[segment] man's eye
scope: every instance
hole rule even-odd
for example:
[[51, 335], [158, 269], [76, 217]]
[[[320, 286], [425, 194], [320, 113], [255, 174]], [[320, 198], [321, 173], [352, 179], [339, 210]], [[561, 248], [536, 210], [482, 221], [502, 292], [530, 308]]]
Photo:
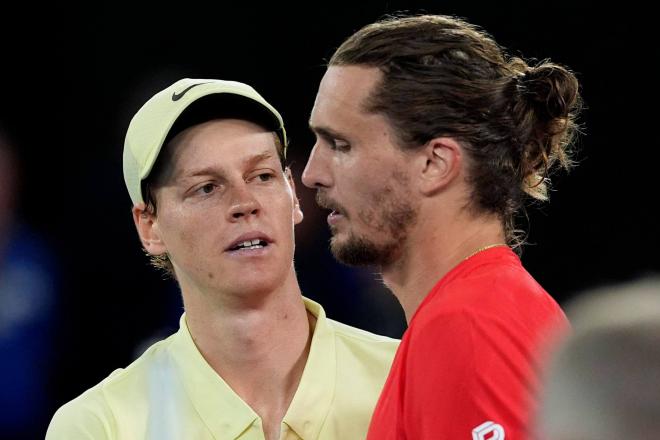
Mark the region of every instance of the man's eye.
[[346, 151], [350, 150], [350, 146], [351, 145], [344, 141], [334, 140], [331, 143], [331, 148], [334, 150], [342, 152], [346, 152]]
[[267, 169], [263, 168], [261, 169], [255, 170], [246, 177], [246, 182], [268, 182], [273, 180], [277, 177], [275, 172], [269, 168]]
[[201, 187], [200, 187], [198, 191], [204, 194], [208, 194], [212, 193], [215, 189], [216, 187], [215, 185], [211, 183], [208, 183]]

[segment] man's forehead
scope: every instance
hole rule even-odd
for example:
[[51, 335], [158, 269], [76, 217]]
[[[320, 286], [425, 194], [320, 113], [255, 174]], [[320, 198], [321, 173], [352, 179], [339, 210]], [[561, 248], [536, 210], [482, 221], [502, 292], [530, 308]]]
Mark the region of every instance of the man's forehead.
[[274, 133], [250, 121], [238, 119], [217, 119], [198, 124], [187, 128], [175, 136], [167, 146], [173, 149], [173, 153], [180, 155], [189, 149], [193, 150], [206, 149], [214, 150], [216, 148], [223, 150], [228, 154], [240, 153], [245, 149], [253, 146], [257, 148], [261, 145], [274, 144]]
[[356, 90], [368, 88], [382, 79], [382, 72], [376, 67], [360, 65], [330, 65], [326, 71], [321, 83], [334, 88], [344, 88], [349, 87]]
[[355, 106], [359, 106], [369, 97], [373, 90], [375, 85], [382, 79], [382, 74], [379, 69], [374, 67], [356, 66], [330, 66], [326, 72], [321, 82], [319, 89], [319, 97], [322, 98], [335, 100], [344, 105]]
[[175, 175], [183, 178], [202, 175], [223, 175], [232, 173], [234, 171], [243, 172], [253, 167], [265, 164], [274, 166], [279, 163], [277, 154], [273, 147], [260, 150], [245, 151], [241, 154], [230, 159], [216, 156], [214, 157], [202, 157], [195, 161], [177, 166], [175, 171]]
[[[310, 119], [310, 128], [314, 129], [316, 126], [332, 125], [331, 119], [337, 118], [344, 119], [351, 119], [357, 115], [369, 115], [369, 99], [375, 86], [380, 79], [382, 75], [377, 68], [358, 66], [330, 66], [326, 72], [319, 87]], [[328, 126], [322, 128], [333, 128]]]
[[264, 130], [262, 131], [246, 132], [241, 134], [217, 132], [217, 136], [207, 137], [195, 137], [174, 139], [172, 144], [168, 145], [170, 158], [169, 163], [171, 175], [176, 178], [187, 177], [204, 174], [223, 174], [231, 172], [235, 168], [243, 168], [250, 165], [271, 160], [277, 160], [278, 156], [275, 133]]

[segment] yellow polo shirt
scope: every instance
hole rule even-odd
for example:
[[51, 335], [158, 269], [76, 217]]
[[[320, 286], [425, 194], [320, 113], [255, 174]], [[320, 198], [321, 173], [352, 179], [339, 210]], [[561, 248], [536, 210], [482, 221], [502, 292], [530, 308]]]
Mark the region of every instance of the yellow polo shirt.
[[[225, 382], [207, 363], [195, 345], [187, 327], [184, 314], [181, 318], [179, 331], [166, 339], [155, 344], [127, 368], [116, 370], [100, 383], [60, 408], [55, 414], [48, 429], [45, 440], [102, 439], [146, 439], [161, 440], [224, 439], [261, 440], [264, 436], [260, 418]], [[358, 440], [365, 438], [373, 410], [387, 375], [399, 341], [351, 327], [326, 318], [323, 308], [317, 303], [305, 298], [305, 306], [317, 319], [314, 330], [309, 355], [298, 388], [282, 422], [280, 439]]]

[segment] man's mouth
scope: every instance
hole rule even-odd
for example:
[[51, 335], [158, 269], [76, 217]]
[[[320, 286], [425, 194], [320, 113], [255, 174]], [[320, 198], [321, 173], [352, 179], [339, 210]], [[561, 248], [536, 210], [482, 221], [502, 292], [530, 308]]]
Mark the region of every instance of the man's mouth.
[[316, 201], [318, 205], [322, 208], [327, 209], [332, 211], [329, 216], [329, 218], [334, 215], [338, 215], [346, 217], [345, 210], [335, 202], [328, 198], [325, 194], [318, 191], [316, 197]]
[[264, 240], [255, 239], [253, 240], [247, 240], [242, 242], [228, 249], [230, 251], [235, 251], [239, 250], [244, 249], [250, 250], [263, 248], [268, 246], [268, 242]]
[[262, 249], [270, 246], [274, 242], [269, 236], [262, 232], [258, 231], [253, 231], [251, 232], [245, 233], [239, 236], [225, 249], [227, 252], [231, 252]]
[[345, 217], [342, 213], [335, 211], [333, 211], [328, 215], [327, 220], [328, 224], [331, 226], [335, 225], [340, 219], [345, 218]]

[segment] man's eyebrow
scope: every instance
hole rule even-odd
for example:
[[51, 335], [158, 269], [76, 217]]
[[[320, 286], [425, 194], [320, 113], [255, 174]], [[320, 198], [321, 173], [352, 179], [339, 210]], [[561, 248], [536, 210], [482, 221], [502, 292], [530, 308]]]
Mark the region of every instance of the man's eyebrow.
[[327, 139], [346, 139], [346, 137], [340, 133], [330, 128], [321, 126], [317, 126], [313, 125], [310, 120], [309, 127], [311, 131], [320, 136]]
[[246, 166], [253, 166], [259, 163], [267, 160], [272, 158], [274, 156], [273, 152], [269, 151], [264, 151], [264, 152], [256, 154], [252, 156], [248, 157], [243, 160], [243, 164]]
[[[179, 177], [184, 180], [196, 177], [213, 175], [223, 179], [225, 178], [225, 170], [220, 166], [214, 164], [200, 168], [192, 170]], [[264, 151], [243, 159], [242, 164], [245, 168], [254, 166], [262, 162], [270, 159], [274, 157], [274, 153], [269, 151]]]
[[181, 177], [185, 179], [193, 177], [204, 176], [214, 175], [218, 175], [224, 178], [223, 171], [216, 166], [211, 165], [205, 167], [194, 170], [181, 176]]

